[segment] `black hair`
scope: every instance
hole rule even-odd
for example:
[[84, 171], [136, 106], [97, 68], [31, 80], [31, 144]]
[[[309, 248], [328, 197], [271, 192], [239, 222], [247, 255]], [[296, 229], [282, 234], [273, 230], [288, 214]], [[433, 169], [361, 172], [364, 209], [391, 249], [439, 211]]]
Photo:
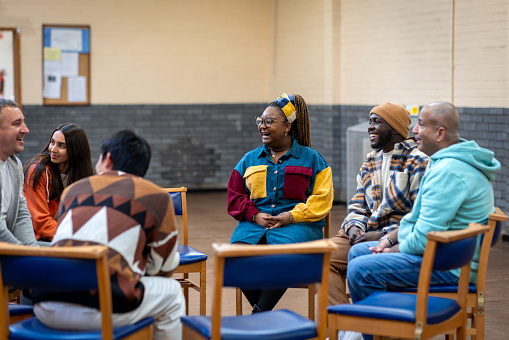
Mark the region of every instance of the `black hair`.
[[[38, 154], [32, 158], [25, 164], [24, 169], [25, 181], [31, 181], [33, 190], [35, 190], [40, 181], [42, 174], [45, 170], [48, 163], [51, 175], [51, 188], [50, 199], [59, 199], [64, 189], [64, 185], [61, 179], [60, 173], [58, 165], [50, 161], [49, 145], [53, 136], [56, 131], [61, 131], [64, 136], [67, 150], [69, 166], [68, 165], [67, 182], [69, 185], [83, 178], [90, 176], [94, 174], [91, 158], [90, 149], [87, 136], [84, 130], [78, 125], [74, 123], [64, 123], [55, 128], [51, 134], [50, 140], [44, 149]], [[28, 169], [35, 164], [35, 170], [30, 178], [28, 178]]]
[[131, 130], [123, 130], [116, 133], [103, 141], [101, 148], [101, 156], [103, 160], [109, 152], [113, 165], [113, 170], [118, 170], [142, 177], [146, 174], [150, 163], [151, 155], [151, 148], [148, 142], [143, 138]]

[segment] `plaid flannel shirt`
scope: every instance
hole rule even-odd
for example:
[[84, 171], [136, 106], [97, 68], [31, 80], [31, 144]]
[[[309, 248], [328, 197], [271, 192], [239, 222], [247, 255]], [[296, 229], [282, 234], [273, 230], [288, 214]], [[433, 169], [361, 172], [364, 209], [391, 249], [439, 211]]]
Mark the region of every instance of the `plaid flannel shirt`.
[[[361, 167], [357, 179], [357, 189], [348, 207], [348, 214], [341, 227], [347, 232], [354, 225], [366, 232], [384, 230], [388, 232], [398, 227], [400, 221], [404, 215], [411, 211], [413, 203], [418, 193], [420, 182], [426, 170], [428, 158], [424, 153], [420, 152], [414, 139], [410, 138], [402, 142], [395, 144], [394, 151], [390, 163], [390, 180], [386, 188], [381, 188], [380, 181], [382, 174], [383, 151], [381, 149], [375, 150], [368, 154], [366, 160]], [[382, 189], [385, 191], [382, 199]]]

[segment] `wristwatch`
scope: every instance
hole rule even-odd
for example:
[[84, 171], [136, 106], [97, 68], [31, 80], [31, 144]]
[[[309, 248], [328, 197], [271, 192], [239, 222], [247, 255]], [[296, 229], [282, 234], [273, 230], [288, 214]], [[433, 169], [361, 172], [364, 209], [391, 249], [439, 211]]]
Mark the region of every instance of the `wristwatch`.
[[392, 240], [388, 237], [386, 236], [384, 236], [380, 238], [379, 241], [384, 240], [382, 239], [387, 239], [390, 243], [392, 248], [394, 245], [394, 244]]

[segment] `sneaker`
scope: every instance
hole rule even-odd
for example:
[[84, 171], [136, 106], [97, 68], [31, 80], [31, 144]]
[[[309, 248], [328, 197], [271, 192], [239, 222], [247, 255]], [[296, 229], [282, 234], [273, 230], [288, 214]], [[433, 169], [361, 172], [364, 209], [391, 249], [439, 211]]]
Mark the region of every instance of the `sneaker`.
[[338, 334], [338, 340], [363, 340], [363, 338], [362, 333], [351, 331], [339, 331]]

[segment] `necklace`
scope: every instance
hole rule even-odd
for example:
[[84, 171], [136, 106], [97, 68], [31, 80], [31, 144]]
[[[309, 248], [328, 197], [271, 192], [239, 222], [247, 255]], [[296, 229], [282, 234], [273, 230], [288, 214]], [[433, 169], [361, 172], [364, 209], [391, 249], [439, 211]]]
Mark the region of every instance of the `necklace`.
[[289, 149], [287, 149], [279, 153], [277, 153], [272, 149], [270, 149], [271, 155], [274, 158], [279, 156], [277, 155], [282, 155], [286, 153]]

